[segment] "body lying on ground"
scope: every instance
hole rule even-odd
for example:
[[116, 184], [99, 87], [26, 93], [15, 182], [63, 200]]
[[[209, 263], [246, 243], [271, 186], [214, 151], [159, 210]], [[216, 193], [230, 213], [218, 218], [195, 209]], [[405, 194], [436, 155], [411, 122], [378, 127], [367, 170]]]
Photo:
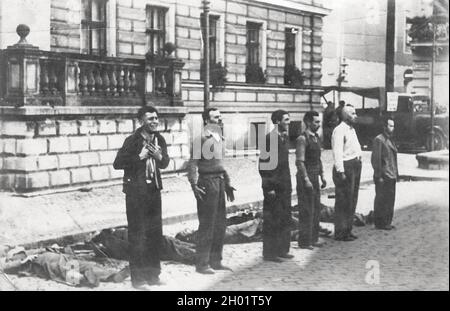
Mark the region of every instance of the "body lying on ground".
[[[53, 250], [40, 249], [38, 250], [12, 250], [6, 258], [0, 264], [0, 268], [4, 273], [26, 276], [36, 276], [71, 285], [87, 286], [92, 287], [98, 286], [100, 282], [122, 282], [129, 274], [128, 266], [118, 272], [111, 269], [107, 269], [100, 265], [93, 262], [78, 259], [72, 255], [59, 253]], [[105, 229], [91, 239], [87, 246], [92, 249], [97, 256], [121, 260], [128, 260], [129, 249], [128, 236], [128, 231], [126, 227], [112, 229]], [[262, 241], [262, 219], [260, 214], [243, 213], [228, 218], [224, 244], [248, 243]], [[175, 261], [191, 265], [195, 265], [195, 244], [197, 232], [193, 230], [185, 230], [177, 234], [175, 238], [163, 236], [161, 252], [161, 260]], [[322, 206], [320, 217], [321, 222], [333, 223], [334, 211], [332, 207]], [[296, 241], [298, 234], [298, 214], [294, 210], [291, 222], [291, 240]], [[372, 222], [372, 215], [364, 216], [360, 214], [355, 214], [354, 221], [355, 226], [363, 226]]]
[[[122, 260], [128, 260], [129, 253], [128, 230], [127, 226], [114, 229], [108, 229], [102, 230], [99, 234], [92, 238], [90, 243], [97, 256], [117, 259]], [[175, 261], [187, 264], [194, 264], [195, 258], [195, 244], [181, 241], [171, 237], [163, 236], [160, 252], [161, 260], [168, 261]]]
[[54, 250], [43, 249], [26, 251], [22, 248], [11, 250], [6, 257], [0, 261], [0, 270], [5, 273], [10, 274], [16, 274], [20, 276], [35, 276], [46, 279], [50, 279], [57, 282], [72, 286], [79, 286], [98, 287], [100, 282], [121, 282], [129, 276], [129, 269], [125, 268], [120, 271], [106, 268], [96, 263], [80, 259], [71, 255], [59, 253]]
[[[248, 243], [262, 241], [262, 227], [263, 221], [260, 213], [253, 214], [246, 212], [228, 218], [224, 242], [226, 244]], [[161, 260], [168, 261], [175, 261], [190, 265], [195, 264], [195, 250], [198, 231], [186, 229], [176, 235], [174, 238], [163, 235], [161, 251]], [[124, 260], [128, 260], [128, 229], [124, 227], [113, 229], [106, 229], [92, 239], [90, 243], [97, 256]], [[334, 209], [323, 205], [322, 207], [320, 221], [324, 222], [333, 223]], [[298, 234], [298, 218], [294, 216], [299, 213], [294, 212], [291, 221], [291, 240], [296, 241]], [[363, 226], [370, 217], [356, 214], [354, 221], [356, 226]], [[325, 235], [332, 233], [328, 231], [323, 234]]]

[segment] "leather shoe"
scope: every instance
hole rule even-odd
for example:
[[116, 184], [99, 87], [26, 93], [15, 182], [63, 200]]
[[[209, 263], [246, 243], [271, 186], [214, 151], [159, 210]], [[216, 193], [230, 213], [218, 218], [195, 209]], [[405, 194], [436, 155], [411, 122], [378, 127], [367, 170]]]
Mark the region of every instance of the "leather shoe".
[[286, 254], [278, 255], [278, 257], [285, 259], [290, 259], [294, 258], [294, 255], [287, 253]]
[[336, 241], [354, 241], [355, 239], [349, 236], [345, 236], [347, 237], [343, 237], [335, 238]]
[[154, 278], [156, 279], [152, 279], [148, 281], [147, 280], [147, 284], [150, 286], [159, 285], [165, 285], [165, 282], [162, 281], [158, 278]]
[[301, 249], [305, 249], [312, 250], [314, 249], [313, 246], [309, 245], [307, 246], [297, 246]]
[[386, 225], [388, 226], [381, 227], [377, 227], [377, 229], [384, 230], [390, 230], [395, 229], [395, 227], [391, 225]]
[[145, 282], [136, 284], [131, 285], [134, 286], [132, 287], [138, 290], [146, 291], [150, 291], [151, 289], [150, 285], [149, 285]]
[[331, 235], [332, 233], [333, 232], [325, 228], [320, 227], [322, 228], [319, 229], [319, 234], [320, 234], [327, 237]]
[[263, 257], [264, 261], [270, 261], [280, 263], [284, 262], [281, 258], [277, 257], [264, 257], [264, 259]]
[[196, 272], [203, 274], [215, 274], [214, 270], [213, 270], [209, 267], [205, 267], [201, 268], [196, 268]]
[[356, 239], [359, 238], [355, 235], [351, 233], [349, 235], [350, 238]]
[[215, 270], [224, 270], [233, 271], [230, 267], [220, 264], [216, 265], [211, 265], [211, 268]]

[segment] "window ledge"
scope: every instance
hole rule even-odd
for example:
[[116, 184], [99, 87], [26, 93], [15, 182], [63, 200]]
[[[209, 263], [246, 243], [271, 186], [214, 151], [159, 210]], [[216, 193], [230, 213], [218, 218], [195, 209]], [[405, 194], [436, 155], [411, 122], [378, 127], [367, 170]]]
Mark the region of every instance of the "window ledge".
[[[319, 86], [303, 86], [300, 88], [295, 88], [288, 86], [284, 85], [272, 84], [264, 83], [266, 84], [255, 84], [239, 82], [227, 82], [225, 85], [225, 89], [244, 89], [255, 88], [267, 90], [280, 90], [296, 92], [297, 91], [308, 91], [319, 92], [323, 90], [323, 88]], [[203, 88], [204, 84], [203, 81], [193, 80], [183, 80], [183, 85], [192, 87]]]

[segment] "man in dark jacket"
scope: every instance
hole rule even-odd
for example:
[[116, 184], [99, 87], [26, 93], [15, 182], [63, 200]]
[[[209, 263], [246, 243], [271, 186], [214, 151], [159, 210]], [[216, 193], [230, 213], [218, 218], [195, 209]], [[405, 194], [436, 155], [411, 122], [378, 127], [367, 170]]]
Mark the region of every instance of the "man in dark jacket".
[[140, 109], [137, 116], [142, 126], [126, 139], [121, 149], [119, 150], [113, 165], [115, 169], [124, 169], [123, 191], [126, 195], [126, 208], [129, 232], [130, 254], [130, 267], [132, 284], [135, 288], [146, 289], [147, 285], [161, 284], [159, 279], [160, 269], [160, 251], [162, 236], [161, 193], [162, 183], [160, 169], [166, 168], [170, 161], [165, 140], [157, 130], [158, 124], [158, 111], [153, 107], [148, 106]]
[[261, 145], [261, 153], [259, 161], [259, 172], [262, 179], [262, 185], [264, 198], [263, 205], [263, 254], [264, 260], [279, 262], [284, 261], [280, 258], [290, 259], [294, 257], [289, 252], [290, 247], [291, 211], [291, 198], [292, 188], [289, 164], [288, 133], [288, 129], [290, 122], [289, 113], [283, 110], [278, 110], [272, 113], [271, 119], [275, 127], [265, 138], [265, 146]]
[[394, 128], [394, 120], [390, 117], [385, 117], [383, 127], [383, 133], [374, 138], [371, 161], [374, 171], [374, 178], [376, 193], [374, 205], [374, 224], [377, 229], [390, 230], [395, 227], [391, 225], [393, 217], [395, 200], [396, 186], [396, 182], [398, 177], [397, 154], [397, 149], [392, 139]]

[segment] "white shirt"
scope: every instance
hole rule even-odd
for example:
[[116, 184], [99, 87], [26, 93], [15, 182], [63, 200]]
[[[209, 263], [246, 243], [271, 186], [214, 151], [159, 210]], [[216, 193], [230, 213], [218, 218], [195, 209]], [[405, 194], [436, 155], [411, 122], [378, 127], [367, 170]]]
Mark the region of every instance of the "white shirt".
[[333, 131], [332, 138], [332, 148], [334, 160], [334, 165], [338, 173], [344, 172], [344, 161], [350, 160], [361, 156], [361, 147], [354, 128], [350, 126], [345, 122], [341, 122]]

